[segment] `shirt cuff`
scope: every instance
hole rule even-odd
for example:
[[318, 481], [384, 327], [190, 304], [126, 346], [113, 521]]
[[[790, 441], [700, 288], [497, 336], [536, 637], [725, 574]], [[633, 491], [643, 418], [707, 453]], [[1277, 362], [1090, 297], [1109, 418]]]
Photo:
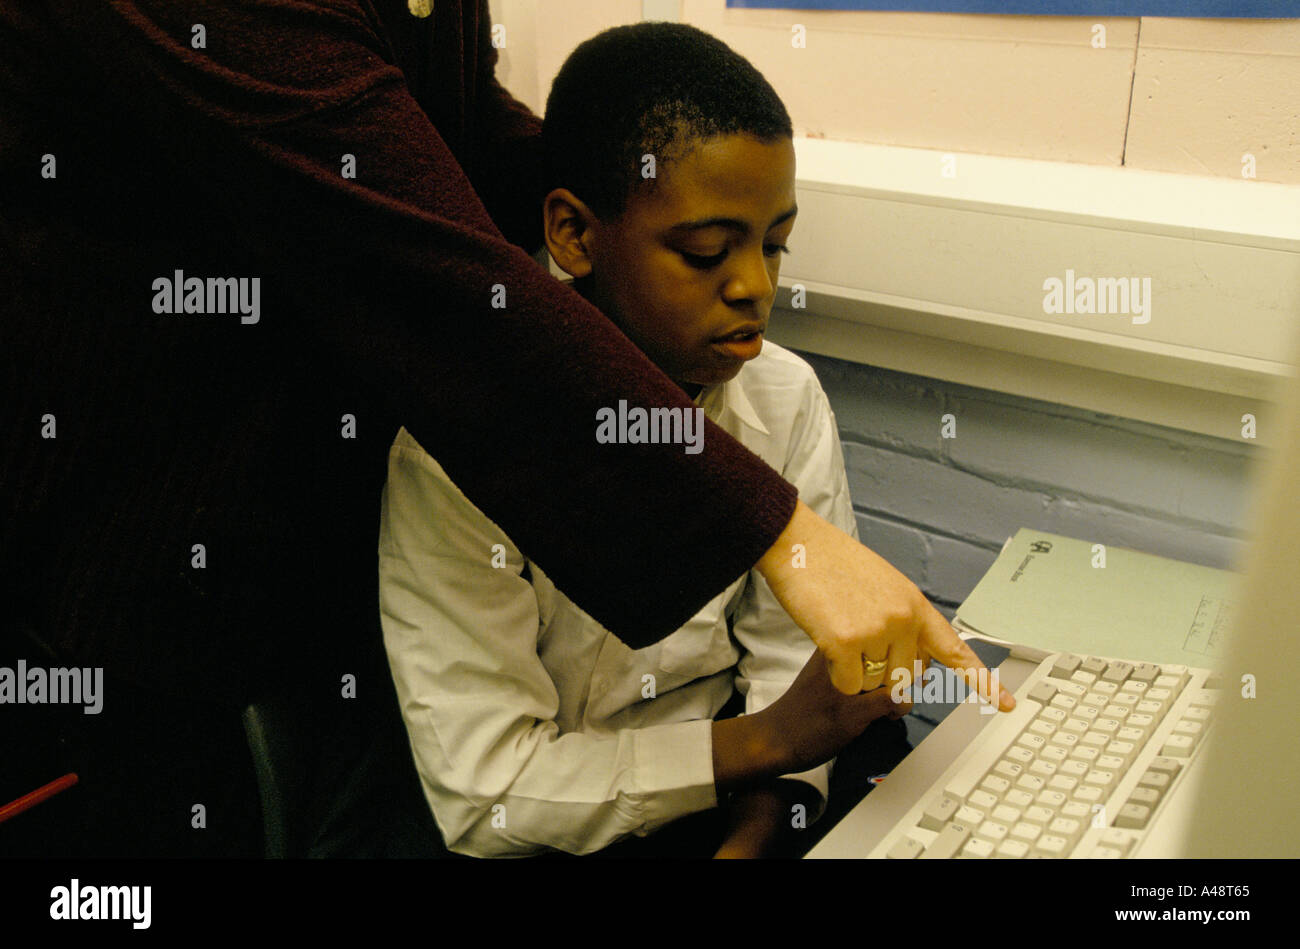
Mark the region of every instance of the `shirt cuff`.
[[780, 775], [781, 780], [796, 780], [807, 784], [817, 791], [818, 797], [814, 812], [808, 815], [810, 824], [820, 818], [826, 809], [829, 792], [830, 762], [808, 770], [794, 774]]
[[691, 813], [716, 807], [718, 803], [714, 781], [712, 742], [712, 720], [707, 720], [653, 726], [634, 730], [636, 770], [642, 782], [637, 789], [642, 804], [643, 834], [647, 834], [667, 823]]

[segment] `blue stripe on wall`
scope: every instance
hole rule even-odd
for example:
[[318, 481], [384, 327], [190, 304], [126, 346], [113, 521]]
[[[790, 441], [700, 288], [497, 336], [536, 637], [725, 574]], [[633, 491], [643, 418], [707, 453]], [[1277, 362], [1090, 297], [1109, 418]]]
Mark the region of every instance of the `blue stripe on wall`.
[[1139, 3], [1134, 0], [727, 0], [727, 7], [815, 10], [854, 10], [1072, 16], [1136, 17], [1145, 16], [1202, 18], [1286, 18], [1300, 16], [1300, 0], [1143, 0]]

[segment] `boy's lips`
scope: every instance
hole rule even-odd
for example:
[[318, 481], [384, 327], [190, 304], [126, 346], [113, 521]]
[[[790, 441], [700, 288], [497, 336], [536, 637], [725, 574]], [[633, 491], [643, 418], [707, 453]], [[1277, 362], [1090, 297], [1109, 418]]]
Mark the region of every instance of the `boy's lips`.
[[711, 344], [714, 348], [732, 358], [744, 361], [755, 358], [760, 354], [765, 326], [759, 325], [751, 325], [731, 332], [725, 335], [714, 339]]
[[723, 342], [751, 336], [757, 333], [761, 335], [765, 331], [766, 323], [752, 323], [740, 326], [723, 335], [714, 338], [713, 342]]

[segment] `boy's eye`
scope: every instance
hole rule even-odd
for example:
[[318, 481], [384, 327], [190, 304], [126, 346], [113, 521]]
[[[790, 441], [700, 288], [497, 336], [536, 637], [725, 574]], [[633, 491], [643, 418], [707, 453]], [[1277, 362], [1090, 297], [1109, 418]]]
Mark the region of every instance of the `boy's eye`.
[[764, 254], [770, 257], [773, 257], [783, 253], [788, 254], [790, 253], [789, 248], [784, 245], [768, 244], [764, 246]]
[[704, 270], [712, 269], [720, 264], [726, 257], [728, 251], [724, 250], [714, 255], [700, 255], [691, 253], [684, 251], [678, 251], [683, 259], [691, 266], [697, 269]]

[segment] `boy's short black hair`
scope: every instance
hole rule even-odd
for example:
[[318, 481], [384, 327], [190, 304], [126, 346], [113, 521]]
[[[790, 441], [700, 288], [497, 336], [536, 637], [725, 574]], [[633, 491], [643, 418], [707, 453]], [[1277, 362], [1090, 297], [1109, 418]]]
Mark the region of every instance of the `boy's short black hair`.
[[774, 90], [753, 65], [712, 35], [682, 23], [647, 22], [613, 28], [583, 42], [570, 54], [555, 79], [547, 101], [542, 137], [547, 163], [547, 188], [566, 187], [603, 219], [620, 214], [633, 187], [642, 184], [642, 155], [653, 154], [657, 169], [699, 141], [722, 135], [745, 133], [765, 142], [794, 136], [790, 117]]

